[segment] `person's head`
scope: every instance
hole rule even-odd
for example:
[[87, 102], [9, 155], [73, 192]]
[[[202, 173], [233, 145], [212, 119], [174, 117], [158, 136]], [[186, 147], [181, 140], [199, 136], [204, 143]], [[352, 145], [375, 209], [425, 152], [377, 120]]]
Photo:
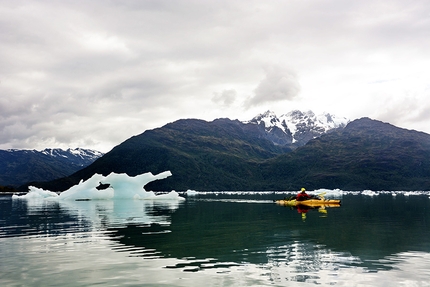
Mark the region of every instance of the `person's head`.
[[305, 193], [306, 189], [305, 191], [305, 188], [301, 188], [301, 192], [304, 193]]

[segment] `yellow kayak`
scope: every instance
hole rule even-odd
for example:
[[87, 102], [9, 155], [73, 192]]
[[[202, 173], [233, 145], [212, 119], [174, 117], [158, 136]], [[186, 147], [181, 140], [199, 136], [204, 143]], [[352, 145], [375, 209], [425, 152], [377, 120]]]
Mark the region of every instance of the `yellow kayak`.
[[329, 207], [336, 207], [340, 206], [340, 200], [328, 199], [310, 199], [302, 201], [297, 201], [294, 199], [290, 200], [276, 200], [275, 203], [280, 205], [291, 206], [298, 206], [319, 207], [324, 206]]

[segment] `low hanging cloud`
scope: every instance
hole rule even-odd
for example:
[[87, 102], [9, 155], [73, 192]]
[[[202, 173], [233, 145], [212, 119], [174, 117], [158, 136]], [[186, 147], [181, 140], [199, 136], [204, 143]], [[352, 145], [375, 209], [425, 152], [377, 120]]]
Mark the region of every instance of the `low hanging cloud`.
[[297, 97], [300, 91], [300, 85], [297, 76], [295, 72], [289, 70], [283, 69], [277, 66], [267, 68], [265, 78], [262, 80], [254, 91], [254, 96], [248, 98], [245, 104], [246, 108], [270, 102], [274, 102], [288, 100], [292, 100]]
[[232, 89], [227, 89], [229, 90], [223, 90], [220, 94], [219, 92], [215, 92], [213, 98], [212, 96], [212, 101], [223, 106], [228, 107], [232, 105], [235, 101], [237, 96], [237, 94], [236, 90]]

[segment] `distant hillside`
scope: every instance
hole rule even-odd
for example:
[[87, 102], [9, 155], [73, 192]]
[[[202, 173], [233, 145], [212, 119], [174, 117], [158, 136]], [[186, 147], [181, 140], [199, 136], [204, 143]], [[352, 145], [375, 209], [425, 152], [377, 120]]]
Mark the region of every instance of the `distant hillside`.
[[236, 190], [249, 185], [249, 180], [258, 174], [255, 164], [283, 153], [291, 151], [289, 147], [275, 145], [267, 139], [262, 137], [257, 125], [251, 124], [244, 124], [237, 120], [219, 119], [209, 122], [193, 119], [187, 119], [177, 121], [156, 129], [146, 131], [123, 142], [91, 165], [81, 170], [69, 177], [48, 183], [40, 183], [36, 185], [51, 190], [64, 190], [83, 179], [87, 179], [95, 173], [106, 175], [111, 172], [126, 173], [132, 176], [146, 172], [151, 172], [155, 174], [169, 169], [174, 175], [162, 181], [168, 186], [162, 188], [184, 190], [198, 187], [202, 190], [214, 190], [219, 189]]
[[46, 149], [41, 151], [33, 150], [19, 150], [15, 149], [5, 150], [0, 150], [0, 186], [19, 186], [31, 181], [46, 181], [70, 175], [80, 169], [89, 165], [104, 154], [102, 153], [87, 149], [76, 148], [64, 150], [60, 149]]
[[64, 190], [83, 179], [87, 179], [95, 173], [106, 175], [111, 172], [125, 172], [132, 176], [146, 172], [158, 173], [169, 169], [174, 175], [164, 180], [148, 183], [147, 190], [184, 190], [189, 189], [202, 190], [297, 190], [303, 186], [309, 189], [326, 188], [339, 188], [347, 190], [361, 190], [365, 189], [382, 190], [430, 190], [430, 135], [423, 133], [399, 128], [383, 122], [362, 118], [349, 123], [345, 128], [336, 129], [311, 140], [307, 144], [292, 151], [289, 146], [277, 145], [262, 135], [258, 125], [225, 119], [220, 119], [210, 122], [199, 120], [180, 120], [157, 129], [147, 131], [124, 142], [89, 166], [68, 177], [46, 183], [39, 183], [38, 186], [52, 190]]
[[349, 123], [345, 129], [325, 135], [310, 141], [304, 146], [298, 149], [294, 153], [280, 156], [264, 162], [261, 170], [264, 178], [275, 187], [283, 187], [287, 189], [297, 189], [300, 184], [311, 189], [322, 188], [339, 188], [345, 190], [430, 190], [430, 135], [417, 131], [402, 129], [389, 124], [367, 118], [362, 118]]
[[[166, 158], [168, 153], [164, 152], [156, 153], [166, 147], [175, 157], [178, 150], [187, 150], [199, 167], [195, 170], [187, 170], [186, 176], [191, 172], [198, 172], [202, 170], [209, 173], [220, 173], [218, 166], [206, 167], [205, 159], [193, 157], [198, 153], [203, 154], [209, 159], [208, 150], [214, 149], [214, 144], [218, 145], [218, 150], [223, 152], [210, 156], [214, 158], [220, 156], [224, 159], [218, 159], [219, 162], [235, 162], [242, 167], [236, 156], [245, 161], [251, 160], [259, 160], [272, 157], [292, 150], [303, 145], [311, 139], [345, 126], [348, 120], [327, 113], [316, 116], [312, 111], [304, 112], [296, 110], [277, 117], [271, 110], [258, 115], [249, 121], [243, 122], [226, 119], [219, 119], [209, 123], [199, 120], [181, 120], [166, 125], [160, 129], [145, 132], [144, 141], [148, 141], [156, 148], [152, 156], [159, 155], [156, 159], [146, 163], [145, 168], [154, 172], [154, 165], [165, 167], [165, 163], [157, 163]], [[133, 165], [125, 164], [124, 168], [119, 164], [107, 163], [103, 161], [104, 166], [100, 166], [101, 171], [106, 172], [121, 170], [136, 174], [140, 173], [141, 169], [132, 169]], [[237, 180], [244, 180], [240, 175], [237, 179], [232, 175], [231, 183], [226, 185], [225, 188], [235, 188]], [[53, 179], [51, 173], [45, 173], [46, 178], [40, 175], [36, 181], [44, 182]], [[61, 150], [46, 150], [41, 152], [48, 155], [53, 155]], [[240, 145], [237, 140], [232, 142], [231, 138], [237, 138], [241, 141], [246, 143], [246, 147]], [[174, 140], [181, 137], [185, 137], [174, 146], [170, 145]], [[69, 183], [62, 185], [61, 189], [75, 182], [69, 178]], [[157, 137], [156, 142], [150, 139], [151, 135]], [[142, 146], [149, 145], [144, 142]], [[187, 139], [192, 139], [192, 144]], [[137, 151], [143, 147], [137, 147]], [[248, 151], [249, 147], [254, 151]], [[67, 159], [73, 159], [69, 155]], [[182, 173], [178, 170], [177, 175]], [[175, 138], [171, 139], [173, 133]], [[79, 167], [85, 167], [87, 164]], [[233, 158], [225, 159], [232, 156]]]

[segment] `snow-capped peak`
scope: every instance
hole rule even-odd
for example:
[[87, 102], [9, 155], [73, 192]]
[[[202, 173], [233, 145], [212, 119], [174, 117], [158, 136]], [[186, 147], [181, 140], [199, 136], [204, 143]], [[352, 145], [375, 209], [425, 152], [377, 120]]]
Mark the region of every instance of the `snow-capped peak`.
[[343, 117], [338, 117], [334, 115], [328, 113], [324, 113], [317, 116], [316, 117], [319, 123], [333, 129], [334, 128], [345, 127], [349, 122], [349, 120], [347, 118]]
[[[57, 158], [63, 158], [66, 160], [73, 162], [78, 165], [83, 165], [81, 166], [87, 165], [100, 157], [104, 155], [104, 154], [98, 151], [88, 149], [78, 148], [73, 149], [69, 148], [66, 150], [59, 148], [45, 148], [47, 149], [41, 150], [40, 153], [50, 157]], [[34, 152], [39, 152], [35, 150]]]
[[318, 137], [334, 129], [345, 127], [349, 120], [345, 118], [335, 116], [328, 113], [324, 113], [317, 115], [310, 110], [305, 112], [294, 110], [282, 115], [278, 118], [274, 112], [269, 110], [258, 115], [246, 123], [257, 124], [265, 131], [265, 136], [276, 144], [295, 144], [302, 145], [311, 139]]
[[257, 125], [264, 124], [265, 129], [271, 129], [274, 127], [278, 127], [284, 130], [284, 126], [283, 128], [279, 119], [278, 119], [276, 115], [273, 111], [267, 110], [267, 111], [254, 117], [249, 123], [254, 123], [259, 124]]
[[334, 115], [325, 112], [321, 114], [317, 115], [312, 111], [302, 112], [298, 110], [294, 110], [280, 117], [281, 122], [283, 120], [290, 124], [287, 127], [295, 129], [298, 125], [305, 125], [317, 127], [324, 129], [326, 131], [337, 128], [346, 126], [349, 120], [345, 118], [339, 118]]
[[103, 153], [98, 151], [87, 149], [78, 148], [72, 149], [70, 149], [70, 148], [66, 151], [76, 156], [83, 157], [81, 158], [90, 157], [97, 158], [102, 156], [103, 154]]

